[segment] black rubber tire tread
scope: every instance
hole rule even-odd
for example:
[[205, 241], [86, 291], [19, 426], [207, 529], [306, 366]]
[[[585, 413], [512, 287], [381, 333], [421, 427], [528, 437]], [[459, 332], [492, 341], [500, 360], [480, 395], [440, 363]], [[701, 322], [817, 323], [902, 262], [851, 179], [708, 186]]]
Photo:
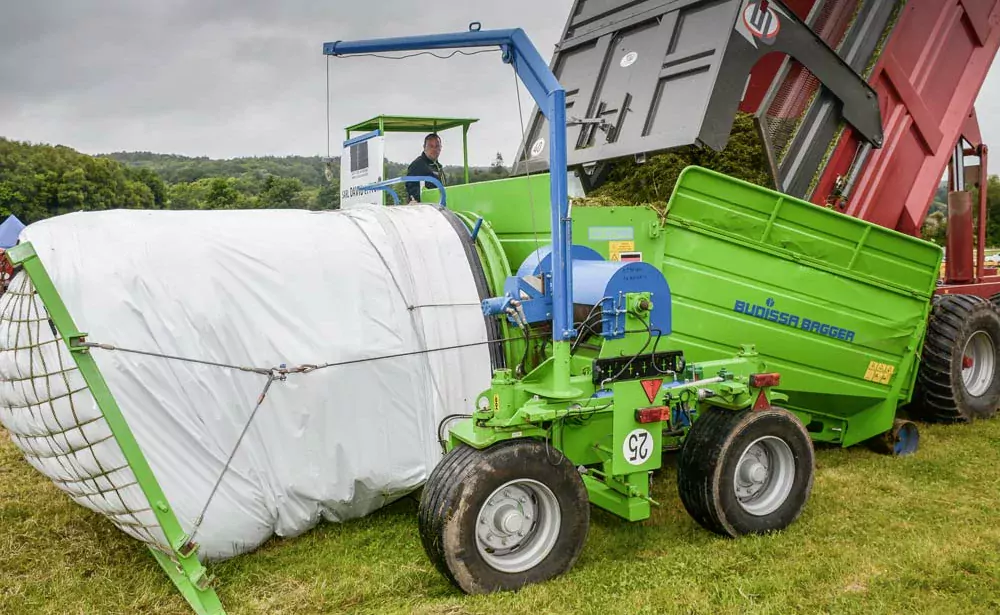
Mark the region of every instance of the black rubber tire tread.
[[440, 513], [446, 502], [442, 496], [448, 486], [454, 482], [456, 475], [469, 469], [468, 459], [476, 454], [477, 450], [464, 444], [460, 444], [447, 453], [431, 473], [425, 485], [418, 509], [418, 527], [424, 549], [437, 570], [446, 577], [450, 577], [443, 555], [435, 542], [435, 536], [440, 536]]
[[[419, 506], [418, 521], [422, 544], [429, 558], [441, 574], [463, 592], [471, 594], [487, 593], [500, 590], [516, 590], [528, 584], [547, 580], [568, 571], [575, 563], [584, 545], [589, 527], [589, 498], [581, 477], [573, 463], [556, 450], [547, 455], [545, 444], [536, 440], [520, 439], [498, 443], [481, 451], [463, 444], [456, 447], [445, 456], [428, 478]], [[493, 490], [514, 477], [537, 479], [551, 489], [559, 502], [562, 518], [558, 541], [546, 559], [530, 570], [514, 574], [499, 572], [485, 563], [475, 546], [475, 521], [479, 508], [476, 498], [485, 499]], [[459, 536], [460, 544], [454, 545], [454, 536]], [[557, 457], [561, 458], [558, 464], [550, 462]], [[447, 534], [453, 538], [450, 548]]]
[[[792, 523], [800, 516], [812, 489], [815, 461], [811, 439], [805, 427], [795, 415], [781, 408], [774, 407], [763, 411], [736, 411], [710, 407], [696, 419], [685, 440], [677, 459], [678, 469], [678, 490], [686, 511], [705, 529], [724, 536], [735, 537], [747, 534], [762, 534], [783, 529]], [[752, 441], [764, 435], [777, 435], [787, 442], [796, 458], [796, 477], [791, 491], [782, 506], [770, 514], [762, 517], [749, 516], [739, 505], [729, 480], [739, 456]]]
[[677, 478], [679, 494], [683, 504], [690, 515], [704, 528], [718, 533], [722, 526], [718, 518], [714, 515], [708, 478], [711, 466], [703, 458], [711, 447], [722, 439], [722, 434], [730, 433], [744, 413], [710, 408], [696, 419], [682, 445], [681, 451], [677, 458]]
[[1000, 314], [992, 302], [973, 295], [939, 295], [934, 300], [916, 382], [911, 410], [913, 417], [929, 422], [956, 423], [993, 417], [1000, 402], [1000, 369], [995, 372], [994, 381], [983, 395], [974, 398], [966, 391], [962, 378], [962, 351], [973, 333], [984, 329], [994, 340], [994, 365], [1000, 367]]

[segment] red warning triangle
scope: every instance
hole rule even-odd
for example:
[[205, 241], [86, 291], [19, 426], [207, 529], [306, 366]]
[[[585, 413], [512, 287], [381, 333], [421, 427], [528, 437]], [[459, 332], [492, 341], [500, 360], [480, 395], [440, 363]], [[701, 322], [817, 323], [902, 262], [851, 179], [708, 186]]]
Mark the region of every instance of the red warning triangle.
[[663, 379], [655, 379], [651, 380], [640, 381], [650, 403], [653, 403], [663, 383]]
[[756, 400], [752, 408], [753, 411], [758, 411], [767, 410], [771, 408], [770, 403], [765, 394], [763, 389], [759, 391], [759, 392]]

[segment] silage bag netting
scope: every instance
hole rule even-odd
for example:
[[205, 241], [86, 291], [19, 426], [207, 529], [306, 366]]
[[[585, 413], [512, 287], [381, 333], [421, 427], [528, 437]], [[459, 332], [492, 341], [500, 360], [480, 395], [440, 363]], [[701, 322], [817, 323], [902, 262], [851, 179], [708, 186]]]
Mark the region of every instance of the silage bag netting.
[[[470, 412], [478, 394], [489, 386], [491, 371], [480, 299], [462, 240], [441, 210], [424, 205], [321, 213], [292, 210], [187, 212], [119, 211], [71, 214], [30, 225], [20, 239], [31, 242], [78, 326], [90, 342], [233, 365], [261, 368], [333, 363], [414, 353], [406, 356], [334, 366], [274, 381], [208, 508], [197, 533], [201, 559], [221, 559], [252, 550], [273, 535], [295, 536], [323, 520], [342, 521], [369, 513], [420, 486], [442, 455], [435, 430], [446, 414]], [[0, 420], [30, 463], [81, 504], [107, 516], [125, 532], [148, 543], [165, 546], [164, 537], [115, 439], [23, 271], [0, 301]], [[184, 531], [190, 532], [269, 378], [258, 373], [94, 348], [93, 355]], [[420, 352], [466, 344], [480, 345], [439, 352]]]

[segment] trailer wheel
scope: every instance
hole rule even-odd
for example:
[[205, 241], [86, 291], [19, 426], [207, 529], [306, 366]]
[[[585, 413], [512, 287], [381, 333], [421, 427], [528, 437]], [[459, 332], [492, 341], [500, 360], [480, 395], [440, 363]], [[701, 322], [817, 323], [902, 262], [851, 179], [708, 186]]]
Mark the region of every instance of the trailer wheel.
[[432, 472], [425, 486], [419, 507], [418, 522], [424, 549], [435, 566], [452, 584], [469, 594], [518, 589], [527, 584], [544, 581], [566, 572], [574, 565], [583, 547], [589, 527], [589, 501], [586, 489], [576, 467], [559, 452], [535, 440], [516, 440], [500, 443], [481, 451], [462, 444], [449, 452]]
[[946, 295], [935, 298], [931, 314], [917, 379], [912, 413], [915, 418], [935, 422], [965, 422], [993, 417], [1000, 401], [1000, 315], [992, 303], [976, 296], [964, 295]]
[[812, 489], [814, 470], [814, 453], [810, 437], [799, 419], [787, 410], [777, 408], [756, 412], [750, 410], [738, 411], [710, 408], [699, 416], [689, 432], [678, 458], [678, 486], [682, 502], [689, 513], [703, 527], [718, 534], [735, 537], [747, 534], [760, 534], [783, 529], [799, 518]]

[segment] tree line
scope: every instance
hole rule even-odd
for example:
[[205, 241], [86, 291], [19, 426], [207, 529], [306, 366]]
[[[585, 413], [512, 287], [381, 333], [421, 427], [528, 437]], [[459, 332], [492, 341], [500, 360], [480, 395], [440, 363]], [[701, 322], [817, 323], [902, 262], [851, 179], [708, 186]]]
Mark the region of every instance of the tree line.
[[13, 214], [26, 223], [75, 211], [122, 208], [139, 209], [163, 209], [168, 203], [168, 188], [159, 176], [150, 170], [128, 168], [114, 160], [87, 156], [63, 146], [31, 145], [0, 138], [0, 215], [5, 217]]
[[[329, 165], [319, 156], [247, 157], [224, 160], [144, 152], [120, 152], [97, 156], [86, 155], [64, 146], [25, 143], [0, 137], [0, 220], [13, 214], [27, 224], [49, 217], [76, 211], [119, 209], [209, 209], [288, 208], [326, 210], [339, 208], [339, 158]], [[651, 203], [668, 201], [678, 174], [687, 166], [695, 163], [760, 185], [772, 186], [766, 158], [751, 124], [743, 116], [737, 120], [727, 148], [722, 152], [690, 147], [650, 157], [645, 164], [637, 165], [630, 161], [615, 162], [608, 171], [608, 180], [593, 195], [623, 203]], [[945, 244], [947, 225], [947, 183], [942, 183], [933, 199], [921, 236], [940, 245]], [[987, 233], [989, 245], [1000, 245], [1000, 177], [990, 176], [987, 191], [989, 206]], [[489, 181], [509, 176], [500, 154], [492, 166], [470, 168], [470, 182]], [[462, 167], [450, 166], [444, 168], [451, 186], [465, 181]], [[406, 171], [406, 164], [386, 161], [388, 177], [403, 176]], [[397, 194], [405, 195], [404, 187], [399, 184]]]
[[[325, 210], [340, 208], [339, 157], [328, 164], [321, 157], [249, 157], [221, 160], [144, 152], [119, 152], [91, 157], [67, 147], [21, 142], [0, 137], [0, 220], [13, 214], [27, 224], [50, 217], [76, 211], [119, 209], [263, 209], [286, 208]], [[500, 159], [500, 164], [470, 169], [470, 182], [507, 177], [507, 172]], [[464, 173], [462, 167], [445, 167], [450, 184], [463, 183]], [[405, 174], [406, 164], [386, 161], [390, 178]], [[325, 179], [329, 171], [332, 181]]]

